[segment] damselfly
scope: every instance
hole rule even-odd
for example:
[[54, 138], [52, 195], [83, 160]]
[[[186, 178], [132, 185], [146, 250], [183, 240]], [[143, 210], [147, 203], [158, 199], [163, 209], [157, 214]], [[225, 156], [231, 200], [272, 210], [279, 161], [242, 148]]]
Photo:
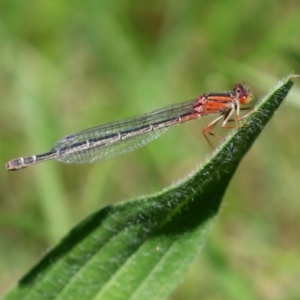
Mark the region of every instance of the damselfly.
[[208, 143], [212, 146], [210, 141], [208, 135], [216, 136], [212, 131], [216, 124], [223, 118], [222, 128], [231, 128], [236, 127], [227, 125], [234, 113], [236, 113], [236, 121], [241, 120], [240, 111], [240, 104], [247, 104], [252, 98], [252, 94], [248, 88], [241, 84], [236, 84], [231, 92], [221, 93], [209, 93], [200, 95], [197, 99], [192, 100], [182, 103], [173, 105], [139, 116], [90, 128], [67, 136], [56, 142], [51, 150], [47, 153], [14, 159], [6, 163], [6, 170], [17, 170], [46, 160], [55, 159], [62, 162], [71, 164], [92, 163], [96, 161], [106, 160], [132, 151], [148, 143], [156, 138], [171, 126], [200, 118], [207, 115], [219, 114], [219, 116], [205, 127], [202, 131]]

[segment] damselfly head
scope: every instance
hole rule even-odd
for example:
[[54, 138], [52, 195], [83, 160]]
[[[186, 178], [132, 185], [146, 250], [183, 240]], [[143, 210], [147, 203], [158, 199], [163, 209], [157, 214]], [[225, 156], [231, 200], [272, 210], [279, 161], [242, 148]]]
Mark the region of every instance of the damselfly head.
[[246, 104], [250, 102], [253, 98], [253, 95], [250, 89], [246, 86], [242, 84], [235, 84], [233, 91], [234, 95], [238, 98], [240, 103], [242, 104]]

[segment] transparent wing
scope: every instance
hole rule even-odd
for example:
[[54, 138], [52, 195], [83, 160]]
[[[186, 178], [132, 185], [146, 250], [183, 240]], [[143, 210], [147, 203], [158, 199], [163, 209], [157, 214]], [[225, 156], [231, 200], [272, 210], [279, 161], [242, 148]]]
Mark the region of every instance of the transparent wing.
[[62, 162], [71, 164], [75, 164], [94, 163], [92, 162], [107, 160], [125, 154], [145, 145], [153, 140], [166, 131], [168, 128], [166, 128], [152, 132], [146, 133], [142, 136], [136, 136], [125, 140], [121, 140], [110, 144], [99, 147], [92, 148], [80, 151], [76, 151], [72, 152], [67, 155], [56, 156], [57, 160]]
[[180, 123], [180, 119], [187, 116], [195, 114], [193, 107], [195, 99], [187, 102], [170, 106], [154, 111], [150, 113], [135, 117], [90, 128], [67, 136], [55, 143], [52, 150], [57, 152], [56, 160], [66, 163], [92, 163], [96, 161], [107, 160], [125, 154], [145, 145], [156, 138], [167, 130], [171, 126]]

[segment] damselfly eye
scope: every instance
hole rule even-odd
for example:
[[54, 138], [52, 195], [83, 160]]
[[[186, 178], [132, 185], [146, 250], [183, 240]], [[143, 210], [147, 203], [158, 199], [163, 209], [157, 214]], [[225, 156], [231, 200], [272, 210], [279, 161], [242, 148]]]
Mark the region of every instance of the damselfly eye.
[[241, 97], [247, 94], [247, 91], [245, 87], [240, 84], [236, 84], [234, 87], [234, 91], [237, 96], [237, 97]]
[[234, 87], [234, 93], [239, 100], [242, 104], [245, 104], [251, 101], [252, 99], [252, 94], [250, 90], [245, 86], [242, 84], [236, 84]]

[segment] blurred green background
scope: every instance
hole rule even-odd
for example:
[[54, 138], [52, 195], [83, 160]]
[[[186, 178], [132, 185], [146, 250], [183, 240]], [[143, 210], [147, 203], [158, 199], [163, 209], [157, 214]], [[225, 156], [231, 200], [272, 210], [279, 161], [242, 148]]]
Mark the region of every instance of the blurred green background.
[[[0, 184], [0, 296], [41, 258], [43, 254], [79, 221], [103, 206], [157, 191], [179, 180], [200, 164], [211, 150], [201, 135], [201, 128], [210, 121], [210, 117], [170, 129], [160, 138], [142, 149], [110, 161], [89, 165], [67, 165], [51, 161], [17, 172], [7, 172], [3, 164], [10, 159], [48, 151], [56, 141], [67, 134], [100, 124], [147, 112], [174, 103], [192, 99], [205, 92], [220, 92], [230, 90], [235, 82], [245, 82], [251, 87], [257, 99], [265, 93], [282, 77], [292, 72], [300, 73], [300, 6], [297, 0], [276, 1], [272, 0], [180, 1], [91, 1], [21, 1], [7, 0], [0, 3], [0, 87], [1, 91], [0, 130], [1, 179]], [[222, 208], [208, 239], [207, 243], [170, 299], [299, 299], [300, 263], [300, 158], [300, 103], [299, 80], [295, 80], [295, 86], [286, 103], [278, 112], [244, 159], [233, 179], [225, 197]]]

